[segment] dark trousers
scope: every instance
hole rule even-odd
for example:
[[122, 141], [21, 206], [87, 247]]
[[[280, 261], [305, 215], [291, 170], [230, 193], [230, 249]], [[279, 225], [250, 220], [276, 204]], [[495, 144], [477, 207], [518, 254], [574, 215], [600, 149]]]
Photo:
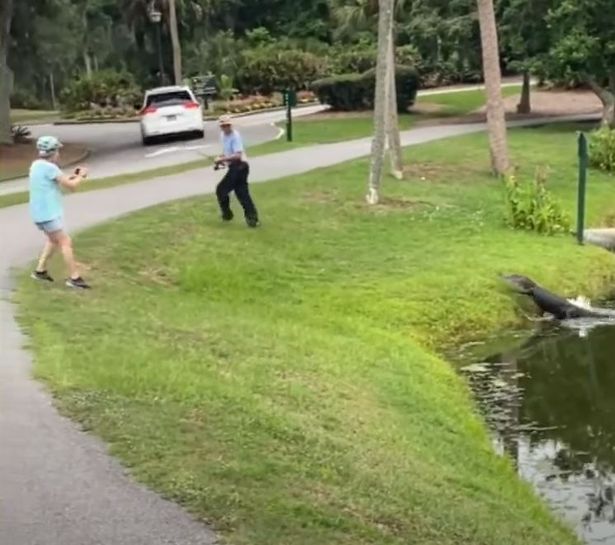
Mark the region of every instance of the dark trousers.
[[258, 213], [249, 192], [248, 184], [249, 166], [247, 162], [241, 161], [242, 162], [231, 163], [225, 175], [216, 187], [216, 194], [223, 217], [228, 218], [232, 217], [229, 194], [234, 191], [237, 198], [243, 208], [246, 219], [258, 219]]

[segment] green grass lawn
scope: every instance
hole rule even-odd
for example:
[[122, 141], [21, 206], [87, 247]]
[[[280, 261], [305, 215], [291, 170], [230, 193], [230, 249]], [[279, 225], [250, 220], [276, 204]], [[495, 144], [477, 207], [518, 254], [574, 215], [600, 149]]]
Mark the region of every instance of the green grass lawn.
[[[578, 542], [516, 476], [509, 463], [494, 454], [465, 384], [438, 354], [464, 340], [480, 337], [519, 320], [514, 304], [496, 282], [498, 272], [524, 273], [559, 292], [596, 294], [615, 278], [614, 256], [597, 248], [576, 246], [571, 236], [544, 237], [508, 230], [502, 224], [503, 187], [487, 174], [487, 137], [481, 134], [415, 147], [407, 152], [408, 181], [384, 180], [384, 203], [369, 210], [364, 202], [368, 163], [365, 159], [252, 188], [264, 222], [260, 230], [247, 230], [241, 221], [222, 225], [212, 197], [182, 201], [149, 209], [78, 235], [75, 245], [96, 289], [89, 293], [68, 292], [64, 287], [35, 284], [23, 274], [18, 293], [20, 320], [32, 338], [36, 376], [51, 388], [62, 411], [102, 438], [139, 479], [205, 519], [233, 545], [528, 545], [571, 545]], [[510, 131], [511, 154], [527, 173], [546, 163], [553, 168], [552, 188], [572, 212], [575, 189], [575, 137], [572, 127]], [[591, 175], [588, 213], [594, 221], [612, 211], [612, 177]], [[57, 262], [51, 272], [62, 278]]]
[[51, 122], [59, 119], [60, 115], [58, 111], [40, 110], [12, 109], [10, 114], [11, 122], [17, 124]]
[[[475, 90], [463, 91], [424, 96], [417, 99], [417, 105], [428, 103], [441, 106], [442, 110], [437, 113], [441, 116], [458, 116], [470, 114], [483, 106], [486, 102], [485, 91], [481, 89]], [[521, 85], [510, 86], [502, 87], [502, 96], [507, 97], [517, 95], [521, 92]]]
[[[257, 153], [270, 153], [307, 145], [331, 143], [370, 136], [373, 132], [373, 113], [350, 113], [346, 115], [332, 115], [326, 112], [305, 118], [297, 118], [293, 123], [293, 142], [288, 142], [285, 135], [280, 139], [262, 144], [254, 148]], [[399, 115], [399, 124], [400, 130], [409, 130], [417, 121], [426, 121], [444, 117], [463, 116], [471, 113], [485, 104], [485, 95], [483, 90], [470, 90], [431, 95], [416, 99], [418, 104], [432, 103], [442, 107], [441, 111], [430, 113], [414, 113]], [[509, 86], [501, 88], [504, 97], [513, 96], [520, 93], [520, 86]], [[277, 126], [286, 129], [286, 123], [281, 123]]]
[[[331, 114], [326, 112], [293, 120], [292, 134], [293, 138], [292, 142], [288, 142], [286, 134], [279, 139], [254, 146], [249, 151], [251, 155], [277, 152], [309, 145], [324, 144], [367, 137], [373, 133], [373, 113], [368, 112], [341, 114]], [[404, 114], [399, 116], [399, 127], [401, 131], [410, 129], [417, 120], [426, 118], [426, 116], [414, 114]], [[279, 128], [286, 129], [286, 123], [278, 123]]]

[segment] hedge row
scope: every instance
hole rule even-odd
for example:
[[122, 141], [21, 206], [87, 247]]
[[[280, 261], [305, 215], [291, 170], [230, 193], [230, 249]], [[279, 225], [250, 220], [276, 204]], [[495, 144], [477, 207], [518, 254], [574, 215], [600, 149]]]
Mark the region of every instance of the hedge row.
[[[345, 111], [367, 110], [373, 109], [374, 105], [376, 70], [373, 68], [361, 74], [347, 74], [329, 77], [314, 81], [311, 86], [312, 90], [316, 93], [321, 103], [330, 105], [334, 110]], [[396, 74], [397, 106], [400, 113], [405, 112], [414, 104], [419, 86], [419, 77], [416, 71], [412, 67], [396, 65]]]

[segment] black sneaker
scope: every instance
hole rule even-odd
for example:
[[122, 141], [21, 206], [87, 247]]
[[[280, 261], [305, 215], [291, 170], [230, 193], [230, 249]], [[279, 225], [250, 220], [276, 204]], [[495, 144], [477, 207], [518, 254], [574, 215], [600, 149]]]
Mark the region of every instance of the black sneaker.
[[226, 222], [229, 222], [233, 220], [234, 219], [234, 215], [232, 211], [222, 212], [222, 220]]
[[79, 277], [74, 279], [70, 278], [66, 280], [66, 286], [68, 287], [80, 289], [90, 289], [91, 287], [87, 284], [83, 278]]
[[246, 222], [249, 228], [255, 228], [259, 226], [260, 224], [259, 220], [256, 218], [246, 218]]
[[33, 271], [30, 276], [34, 279], [44, 281], [53, 282], [54, 280], [48, 273], [45, 269], [44, 271]]

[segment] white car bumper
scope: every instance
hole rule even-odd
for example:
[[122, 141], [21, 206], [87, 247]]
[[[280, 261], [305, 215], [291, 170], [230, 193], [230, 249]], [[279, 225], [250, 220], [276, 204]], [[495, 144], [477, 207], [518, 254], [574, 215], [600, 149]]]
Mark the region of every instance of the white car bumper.
[[143, 136], [148, 137], [170, 135], [184, 133], [195, 132], [204, 130], [204, 123], [200, 111], [177, 115], [162, 116], [152, 119], [143, 118], [141, 121], [141, 129]]

